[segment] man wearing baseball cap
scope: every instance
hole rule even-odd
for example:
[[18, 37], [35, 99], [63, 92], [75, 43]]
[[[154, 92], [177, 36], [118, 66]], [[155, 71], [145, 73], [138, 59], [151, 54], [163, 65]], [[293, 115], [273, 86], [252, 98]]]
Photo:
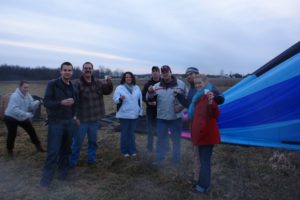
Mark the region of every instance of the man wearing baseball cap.
[[153, 99], [156, 99], [157, 105], [157, 135], [156, 156], [155, 165], [160, 165], [165, 158], [166, 153], [168, 145], [169, 131], [170, 129], [171, 134], [170, 136], [172, 140], [172, 160], [174, 165], [178, 165], [180, 161], [180, 157], [181, 145], [180, 137], [182, 128], [182, 123], [181, 119], [182, 115], [182, 109], [180, 110], [177, 109], [176, 100], [173, 94], [175, 92], [185, 96], [186, 92], [186, 87], [183, 81], [179, 80], [174, 76], [172, 74], [171, 68], [167, 65], [163, 65], [161, 68], [162, 77], [161, 81], [157, 83], [153, 86], [150, 86], [146, 95], [147, 100], [150, 101]]
[[153, 66], [151, 72], [152, 72], [151, 77], [151, 79], [145, 83], [145, 84], [142, 91], [143, 101], [145, 102], [146, 106], [147, 127], [147, 148], [148, 152], [152, 152], [153, 150], [154, 136], [154, 132], [156, 132], [156, 124], [157, 110], [156, 101], [147, 101], [146, 96], [147, 92], [149, 87], [154, 85], [159, 82], [160, 82], [161, 78], [160, 77], [160, 68], [157, 66]]
[[187, 97], [188, 102], [191, 102], [192, 98], [196, 92], [196, 89], [194, 85], [194, 80], [193, 82], [195, 74], [199, 74], [199, 70], [197, 68], [193, 67], [189, 67], [186, 69], [185, 76], [186, 74], [186, 79], [190, 86]]

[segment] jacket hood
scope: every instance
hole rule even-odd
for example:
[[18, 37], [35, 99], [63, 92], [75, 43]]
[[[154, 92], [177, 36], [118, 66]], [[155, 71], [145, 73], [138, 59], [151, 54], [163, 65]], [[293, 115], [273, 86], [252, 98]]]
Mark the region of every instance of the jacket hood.
[[16, 87], [16, 91], [15, 91], [21, 98], [25, 98], [27, 94], [28, 96], [28, 94], [27, 92], [25, 96], [18, 87], [17, 89]]

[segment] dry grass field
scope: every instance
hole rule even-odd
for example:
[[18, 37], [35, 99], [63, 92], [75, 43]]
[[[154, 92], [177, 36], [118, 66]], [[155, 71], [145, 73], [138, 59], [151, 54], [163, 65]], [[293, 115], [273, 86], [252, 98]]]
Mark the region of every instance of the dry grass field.
[[[98, 131], [98, 145], [97, 166], [89, 167], [84, 164], [87, 145], [85, 141], [81, 154], [79, 166], [71, 181], [60, 181], [55, 178], [49, 190], [40, 188], [39, 183], [46, 154], [36, 152], [27, 135], [23, 130], [19, 128], [15, 148], [15, 159], [6, 156], [6, 129], [0, 120], [0, 199], [11, 200], [19, 199], [30, 200], [34, 199], [57, 200], [65, 199], [76, 200], [82, 199], [125, 200], [157, 200], [181, 200], [185, 199], [194, 200], [198, 199], [209, 200], [213, 199], [220, 200], [226, 199], [231, 200], [245, 200], [249, 199], [262, 200], [273, 199], [300, 200], [300, 152], [274, 149], [268, 148], [246, 147], [224, 144], [217, 145], [214, 149], [212, 173], [212, 191], [207, 194], [198, 194], [193, 192], [190, 181], [192, 176], [193, 160], [191, 145], [188, 140], [182, 140], [182, 161], [179, 169], [171, 167], [169, 158], [165, 163], [163, 167], [158, 169], [151, 166], [153, 156], [146, 153], [146, 136], [138, 134], [136, 138], [138, 153], [136, 158], [124, 159], [119, 152], [119, 133], [114, 131], [113, 127], [107, 125]], [[33, 122], [38, 134], [46, 147], [47, 129], [43, 122]], [[46, 82], [31, 83], [31, 94], [43, 96]], [[0, 93], [4, 94], [14, 91], [17, 86], [16, 82], [5, 83], [0, 81]], [[105, 96], [107, 114], [116, 108], [112, 105], [111, 96]], [[221, 83], [214, 82], [223, 92], [232, 83]], [[44, 110], [41, 115], [45, 116]]]

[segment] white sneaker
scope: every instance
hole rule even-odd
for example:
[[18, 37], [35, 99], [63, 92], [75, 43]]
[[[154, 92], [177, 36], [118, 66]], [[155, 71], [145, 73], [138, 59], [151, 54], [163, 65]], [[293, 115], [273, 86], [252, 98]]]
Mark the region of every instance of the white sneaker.
[[138, 154], [134, 153], [130, 155], [133, 157], [138, 156], [136, 155]]
[[125, 156], [126, 158], [130, 156], [129, 154], [124, 154], [124, 158]]

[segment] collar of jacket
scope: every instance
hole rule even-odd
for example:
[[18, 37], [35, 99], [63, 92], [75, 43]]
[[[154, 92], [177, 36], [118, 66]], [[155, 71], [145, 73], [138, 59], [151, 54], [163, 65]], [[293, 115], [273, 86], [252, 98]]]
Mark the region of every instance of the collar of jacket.
[[161, 79], [160, 84], [161, 87], [166, 88], [173, 87], [177, 86], [177, 81], [176, 76], [175, 78], [172, 74], [171, 79], [172, 79], [171, 82], [166, 83], [163, 78]]
[[79, 79], [84, 83], [84, 84], [89, 85], [93, 84], [95, 81], [94, 77], [93, 76], [92, 74], [91, 78], [91, 82], [90, 83], [85, 80], [84, 75], [81, 75]]
[[28, 93], [27, 93], [24, 95], [19, 88], [16, 88], [16, 92], [20, 97], [24, 99]]
[[[58, 81], [55, 81], [56, 86], [64, 90], [65, 86], [69, 86], [66, 84], [65, 84], [61, 77], [56, 80]], [[70, 83], [69, 87], [70, 85], [73, 89], [73, 85], [71, 80]]]
[[153, 85], [160, 82], [162, 79], [160, 77], [158, 81], [154, 81], [152, 77], [149, 81], [148, 79], [148, 85]]

